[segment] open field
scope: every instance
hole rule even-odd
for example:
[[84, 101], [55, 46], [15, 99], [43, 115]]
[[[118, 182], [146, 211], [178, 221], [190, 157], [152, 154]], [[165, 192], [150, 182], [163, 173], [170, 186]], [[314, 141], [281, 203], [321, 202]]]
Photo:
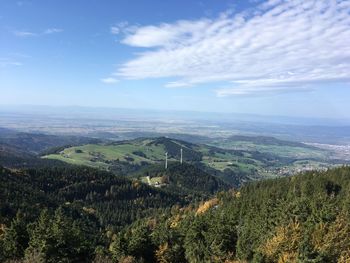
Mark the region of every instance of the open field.
[[257, 151], [268, 154], [272, 154], [287, 158], [294, 158], [298, 159], [309, 158], [313, 158], [326, 159], [330, 157], [330, 152], [316, 147], [309, 147], [308, 148], [306, 144], [305, 147], [297, 146], [282, 145], [260, 144], [248, 141], [230, 140], [227, 139], [223, 140], [217, 140], [210, 144], [226, 149], [240, 150], [249, 151]]
[[113, 161], [124, 162], [128, 162], [132, 164], [141, 164], [142, 162], [153, 163], [160, 161], [164, 159], [165, 151], [164, 147], [161, 146], [147, 145], [150, 141], [150, 140], [137, 141], [135, 140], [130, 143], [100, 144], [90, 144], [74, 147], [67, 148], [58, 153], [45, 156], [43, 158], [56, 159], [61, 160], [69, 163], [85, 165], [104, 168], [108, 167], [108, 163]]
[[168, 162], [176, 162], [180, 160], [180, 150], [182, 147], [184, 153], [183, 158], [184, 162], [194, 163], [221, 175], [223, 177], [229, 180], [233, 177], [242, 176], [248, 180], [252, 179], [267, 178], [289, 175], [304, 171], [315, 169], [321, 170], [326, 169], [334, 165], [329, 158], [329, 152], [323, 149], [300, 144], [294, 145], [276, 145], [260, 144], [255, 142], [243, 141], [239, 141], [213, 142], [216, 146], [211, 146], [203, 144], [194, 144], [178, 140], [162, 137], [158, 138], [144, 138], [127, 141], [109, 143], [91, 144], [66, 148], [58, 152], [43, 156], [43, 158], [58, 160], [73, 164], [84, 165], [112, 171], [117, 167], [121, 166], [126, 167], [130, 166], [139, 167], [155, 164], [161, 164], [165, 162], [165, 153], [168, 152]]

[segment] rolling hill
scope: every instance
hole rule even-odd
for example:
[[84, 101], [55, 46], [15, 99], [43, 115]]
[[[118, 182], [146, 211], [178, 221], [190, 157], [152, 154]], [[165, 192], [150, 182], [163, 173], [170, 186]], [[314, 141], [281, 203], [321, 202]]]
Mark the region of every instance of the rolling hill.
[[64, 206], [70, 209], [75, 210], [79, 213], [84, 213], [96, 218], [100, 225], [118, 227], [130, 223], [138, 218], [154, 213], [158, 209], [166, 208], [173, 205], [186, 203], [183, 197], [179, 194], [147, 186], [136, 181], [117, 176], [111, 173], [87, 167], [59, 167], [9, 170], [0, 166], [0, 222], [7, 223], [9, 219], [15, 217], [18, 210], [25, 212], [29, 218], [38, 216], [38, 211], [45, 208], [54, 209], [60, 206]]
[[102, 142], [97, 139], [78, 136], [66, 136], [50, 135], [38, 133], [34, 133], [18, 132], [14, 130], [6, 129], [1, 128], [0, 131], [0, 144], [5, 144], [12, 147], [20, 149], [24, 152], [32, 154], [39, 154], [47, 150], [55, 147], [70, 146], [91, 143], [97, 143]]
[[[65, 148], [44, 156], [45, 159], [58, 160], [72, 164], [83, 165], [111, 171], [126, 175], [137, 171], [143, 167], [155, 164], [164, 164], [165, 160], [165, 153], [168, 152], [168, 162], [179, 162], [180, 156], [180, 149], [183, 148], [183, 158], [184, 162], [193, 164], [210, 174], [216, 176], [233, 185], [238, 186], [247, 181], [264, 178], [270, 178], [279, 175], [286, 175], [293, 174], [300, 171], [310, 169], [324, 169], [330, 165], [327, 159], [327, 153], [326, 151], [298, 143], [293, 143], [269, 139], [264, 141], [257, 149], [256, 145], [244, 138], [239, 141], [232, 139], [225, 143], [226, 149], [214, 145], [196, 144], [165, 137], [159, 137], [157, 138], [142, 138], [131, 140], [108, 143], [90, 144]], [[221, 146], [225, 142], [218, 142], [215, 144]], [[243, 145], [241, 148], [236, 145]]]
[[92, 138], [73, 136], [63, 136], [20, 132], [10, 129], [0, 128], [0, 165], [13, 168], [29, 168], [47, 166], [64, 166], [66, 163], [55, 160], [44, 159], [40, 158], [41, 154], [45, 155], [49, 153], [75, 145], [79, 145], [89, 143], [98, 143], [102, 141]]
[[40, 158], [36, 155], [29, 152], [25, 151], [18, 147], [9, 145], [8, 144], [0, 143], [0, 165], [11, 168], [28, 168], [54, 166], [67, 166], [67, 163], [60, 161], [56, 160], [44, 159]]

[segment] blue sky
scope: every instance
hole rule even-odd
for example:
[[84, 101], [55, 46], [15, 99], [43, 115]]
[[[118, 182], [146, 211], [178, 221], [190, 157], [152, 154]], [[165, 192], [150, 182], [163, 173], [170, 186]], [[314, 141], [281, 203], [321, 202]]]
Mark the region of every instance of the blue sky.
[[276, 115], [348, 118], [350, 110], [350, 1], [331, 0], [327, 1], [311, 0], [228, 1], [140, 0], [129, 1], [69, 0], [25, 1], [1, 0], [0, 8], [0, 104], [69, 105], [156, 109], [164, 109], [250, 113]]

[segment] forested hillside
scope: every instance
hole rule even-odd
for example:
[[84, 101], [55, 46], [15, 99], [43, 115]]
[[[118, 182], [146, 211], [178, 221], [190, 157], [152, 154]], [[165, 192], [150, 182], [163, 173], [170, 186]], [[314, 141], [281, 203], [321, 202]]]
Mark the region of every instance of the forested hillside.
[[89, 143], [97, 143], [101, 141], [93, 138], [74, 136], [63, 136], [20, 132], [8, 129], [0, 128], [0, 165], [2, 166], [16, 168], [21, 168], [25, 167], [30, 168], [46, 166], [64, 166], [64, 163], [54, 160], [39, 159], [39, 155], [44, 154], [48, 154], [67, 147]]
[[[145, 258], [150, 261], [161, 262], [350, 262], [350, 168], [346, 167], [324, 172], [311, 172], [288, 178], [263, 181], [249, 184], [238, 191], [231, 191], [218, 194], [217, 198], [208, 201], [198, 208], [189, 207], [176, 211], [169, 217], [157, 217], [155, 226], [152, 220], [145, 220], [125, 229], [117, 235], [117, 239], [112, 244], [112, 254], [115, 258], [119, 259], [126, 255], [131, 255], [136, 258]], [[130, 242], [130, 237], [141, 228], [144, 232], [144, 238], [151, 242], [147, 250], [142, 252], [133, 250], [134, 244]]]
[[163, 165], [152, 165], [142, 169], [132, 176], [146, 183], [150, 180], [152, 185], [159, 186], [170, 191], [177, 193], [182, 193], [186, 195], [196, 195], [207, 196], [223, 190], [227, 190], [232, 187], [219, 178], [208, 173], [194, 165], [186, 163], [181, 164], [176, 162], [170, 164], [166, 170]]
[[39, 158], [38, 156], [29, 152], [23, 150], [19, 147], [14, 146], [0, 143], [0, 166], [15, 168], [33, 168], [47, 166], [67, 166], [67, 164], [61, 161], [57, 160], [52, 160]]
[[177, 194], [153, 188], [139, 182], [126, 179], [109, 173], [86, 167], [71, 167], [44, 168], [20, 170], [11, 171], [1, 167], [0, 186], [0, 197], [2, 201], [0, 204], [0, 218], [4, 221], [14, 217], [19, 210], [29, 215], [34, 218], [38, 215], [40, 209], [45, 208], [50, 208], [54, 209], [63, 205], [69, 207], [86, 210], [96, 217], [102, 226], [109, 227], [119, 228], [147, 215], [153, 214], [159, 208], [167, 208], [177, 204], [186, 204]]
[[91, 143], [97, 143], [101, 140], [91, 138], [75, 136], [66, 136], [50, 135], [37, 133], [33, 133], [17, 132], [13, 130], [3, 129], [0, 132], [0, 144], [5, 144], [22, 149], [24, 151], [34, 154], [38, 154], [44, 151], [54, 147], [67, 146], [65, 147], [76, 145]]
[[0, 256], [1, 260], [26, 258], [27, 262], [133, 262], [350, 262], [350, 168], [346, 167], [330, 170], [326, 172], [310, 172], [291, 177], [250, 183], [240, 189], [220, 192], [208, 200], [200, 203], [187, 203], [175, 194], [152, 188], [138, 182], [117, 177], [109, 173], [91, 169], [76, 167], [78, 168], [64, 168], [11, 171], [1, 168], [1, 201]]
[[131, 223], [143, 218], [156, 214], [166, 213], [174, 206], [182, 206], [189, 203], [179, 195], [171, 192], [153, 188], [139, 182], [126, 179], [113, 174], [85, 167], [67, 167], [10, 170], [0, 167], [0, 260], [19, 258], [23, 257], [26, 253], [35, 256], [38, 249], [46, 255], [47, 262], [85, 262], [93, 257], [95, 249], [100, 246], [104, 248], [109, 244], [105, 239], [108, 232], [112, 233]]

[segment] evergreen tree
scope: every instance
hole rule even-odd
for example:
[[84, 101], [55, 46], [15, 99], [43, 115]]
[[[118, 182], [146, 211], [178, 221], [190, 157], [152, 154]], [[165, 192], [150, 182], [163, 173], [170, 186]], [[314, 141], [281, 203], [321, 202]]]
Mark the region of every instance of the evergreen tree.
[[24, 252], [29, 240], [28, 233], [26, 227], [26, 221], [19, 211], [16, 216], [11, 223], [9, 228], [5, 230], [2, 240], [2, 249], [3, 257], [8, 259], [19, 258], [24, 257]]

